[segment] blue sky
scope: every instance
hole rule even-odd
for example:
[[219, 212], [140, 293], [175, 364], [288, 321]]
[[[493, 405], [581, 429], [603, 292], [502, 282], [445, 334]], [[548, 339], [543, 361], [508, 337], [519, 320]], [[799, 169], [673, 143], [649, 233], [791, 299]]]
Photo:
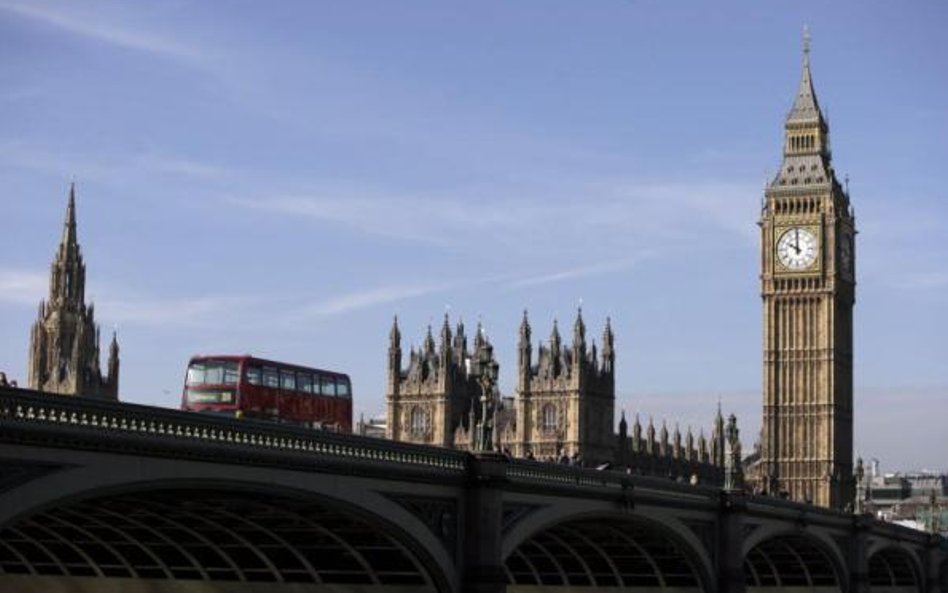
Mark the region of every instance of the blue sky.
[[882, 459], [883, 469], [946, 468], [948, 393], [948, 203], [943, 176], [948, 125], [948, 5], [942, 2], [661, 2], [657, 1], [299, 2], [63, 2], [0, 0], [0, 212], [0, 367], [17, 379], [25, 377], [28, 336], [60, 232], [69, 181], [77, 179], [79, 237], [87, 262], [87, 295], [105, 332], [117, 326], [122, 350], [122, 399], [176, 407], [186, 361], [192, 353], [244, 352], [351, 373], [358, 411], [377, 416], [384, 410], [385, 349], [392, 316], [398, 313], [408, 348], [447, 312], [472, 326], [481, 318], [500, 356], [502, 389], [513, 391], [517, 324], [528, 308], [536, 337], [547, 337], [555, 317], [568, 328], [580, 303], [594, 337], [610, 315], [617, 338], [617, 408], [707, 428], [718, 400], [737, 413], [747, 447], [760, 426], [761, 322], [757, 218], [765, 180], [779, 167], [783, 120], [800, 79], [802, 25], [812, 28], [812, 72], [821, 105], [829, 116], [836, 171], [848, 177], [859, 230], [855, 348], [857, 452]]

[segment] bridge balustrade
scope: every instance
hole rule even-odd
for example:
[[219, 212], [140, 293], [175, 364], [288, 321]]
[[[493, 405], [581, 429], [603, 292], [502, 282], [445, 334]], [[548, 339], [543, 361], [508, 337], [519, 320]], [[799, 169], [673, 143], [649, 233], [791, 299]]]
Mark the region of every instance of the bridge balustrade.
[[150, 442], [186, 442], [230, 445], [283, 452], [300, 452], [325, 457], [385, 462], [423, 466], [443, 471], [464, 473], [467, 465], [465, 453], [448, 449], [413, 445], [322, 430], [173, 410], [133, 404], [100, 401], [19, 389], [0, 388], [0, 422], [6, 431], [22, 431], [39, 436], [37, 429], [45, 429], [44, 438], [55, 438], [55, 433], [79, 438], [104, 433], [148, 438]]

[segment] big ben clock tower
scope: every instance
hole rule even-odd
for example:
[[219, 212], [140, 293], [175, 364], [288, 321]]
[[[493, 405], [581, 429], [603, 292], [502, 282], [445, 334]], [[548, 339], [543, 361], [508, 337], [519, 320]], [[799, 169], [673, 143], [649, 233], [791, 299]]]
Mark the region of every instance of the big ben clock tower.
[[832, 168], [828, 125], [819, 107], [810, 74], [809, 37], [805, 31], [802, 76], [797, 94], [786, 120], [782, 168], [766, 189], [761, 221], [761, 284], [763, 305], [763, 412], [761, 458], [756, 472], [759, 488], [773, 494], [786, 492], [791, 499], [844, 510], [853, 500], [852, 468], [853, 444], [852, 314], [855, 283], [854, 219], [847, 192], [839, 183]]

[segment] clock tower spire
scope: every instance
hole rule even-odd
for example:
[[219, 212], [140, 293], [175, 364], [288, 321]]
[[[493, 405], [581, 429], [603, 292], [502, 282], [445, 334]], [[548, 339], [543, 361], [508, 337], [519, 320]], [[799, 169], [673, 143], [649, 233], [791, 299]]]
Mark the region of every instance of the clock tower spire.
[[852, 467], [853, 431], [852, 318], [855, 285], [854, 254], [855, 223], [847, 191], [839, 184], [832, 166], [828, 124], [819, 107], [810, 70], [810, 37], [805, 29], [801, 80], [785, 125], [783, 160], [779, 172], [768, 184], [760, 223], [762, 256], [761, 285], [764, 325], [762, 451], [755, 473], [758, 487], [770, 493], [785, 492], [793, 499], [841, 510], [853, 502]]

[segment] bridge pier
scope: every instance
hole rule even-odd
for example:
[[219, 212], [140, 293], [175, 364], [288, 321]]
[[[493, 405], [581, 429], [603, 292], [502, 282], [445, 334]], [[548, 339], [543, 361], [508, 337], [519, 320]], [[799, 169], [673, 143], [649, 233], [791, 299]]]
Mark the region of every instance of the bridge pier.
[[744, 559], [743, 551], [744, 529], [744, 517], [747, 510], [745, 498], [741, 492], [735, 491], [721, 491], [721, 517], [719, 538], [718, 593], [746, 593], [746, 580], [743, 567]]
[[861, 516], [854, 516], [853, 520], [847, 561], [849, 569], [849, 593], [869, 593], [870, 589], [868, 557], [869, 542], [868, 531], [865, 519]]
[[926, 547], [924, 560], [925, 582], [925, 593], [931, 593], [948, 592], [948, 575], [942, 574], [942, 570], [948, 565], [944, 560], [944, 556], [941, 550], [941, 542], [937, 536], [932, 536], [929, 541]]
[[506, 468], [507, 460], [502, 454], [486, 452], [475, 454], [469, 466], [469, 491], [466, 497], [463, 532], [464, 567], [462, 589], [464, 593], [505, 593], [507, 585], [507, 579], [502, 556], [502, 524], [504, 487], [507, 481]]

